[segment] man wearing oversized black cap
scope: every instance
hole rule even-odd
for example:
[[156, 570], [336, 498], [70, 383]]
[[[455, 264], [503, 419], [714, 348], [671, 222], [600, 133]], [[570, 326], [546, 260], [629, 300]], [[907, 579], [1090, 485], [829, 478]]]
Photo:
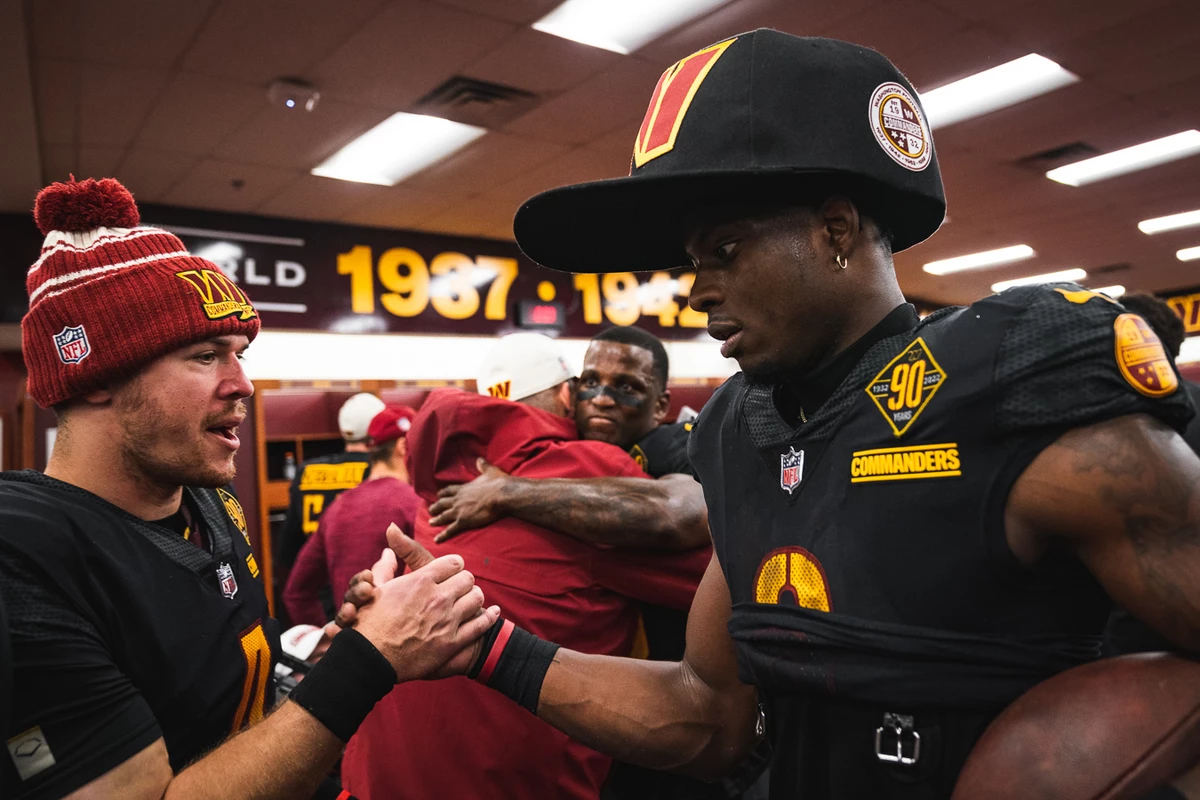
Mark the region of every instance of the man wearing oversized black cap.
[[483, 680], [575, 738], [624, 760], [719, 777], [766, 734], [774, 745], [772, 797], [947, 798], [974, 742], [999, 710], [1039, 681], [1097, 656], [1111, 595], [1181, 648], [1200, 652], [1200, 462], [1177, 435], [1193, 413], [1161, 344], [1144, 322], [1103, 296], [1067, 284], [1019, 288], [920, 320], [899, 291], [890, 255], [934, 234], [946, 208], [935, 150], [917, 94], [880, 53], [847, 43], [758, 30], [714, 44], [670, 67], [659, 81], [637, 139], [629, 178], [554, 189], [528, 201], [515, 217], [516, 240], [534, 261], [562, 271], [601, 271], [613, 263], [651, 271], [691, 263], [698, 272], [689, 305], [708, 314], [710, 331], [742, 368], [709, 402], [692, 432], [688, 453], [703, 486], [716, 553], [691, 610], [686, 656], [676, 665], [578, 655], [500, 623], [485, 640]]

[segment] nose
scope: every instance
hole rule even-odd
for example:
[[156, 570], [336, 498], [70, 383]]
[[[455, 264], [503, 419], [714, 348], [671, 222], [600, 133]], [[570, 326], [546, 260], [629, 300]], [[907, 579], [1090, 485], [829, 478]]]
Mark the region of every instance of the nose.
[[723, 303], [723, 295], [713, 270], [698, 269], [688, 300], [688, 305], [697, 312], [706, 313]]
[[223, 398], [236, 399], [243, 399], [248, 398], [254, 394], [254, 386], [245, 373], [242, 361], [231, 354], [229, 363], [219, 389]]
[[612, 408], [616, 403], [612, 396], [605, 390], [608, 387], [599, 387], [599, 391], [591, 398], [589, 402], [598, 407], [605, 408]]

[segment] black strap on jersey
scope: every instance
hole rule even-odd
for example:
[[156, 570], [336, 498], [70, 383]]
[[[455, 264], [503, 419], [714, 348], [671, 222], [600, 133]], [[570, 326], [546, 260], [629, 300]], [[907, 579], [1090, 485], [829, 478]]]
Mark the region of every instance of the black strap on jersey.
[[546, 641], [516, 626], [513, 622], [500, 618], [484, 636], [480, 653], [467, 673], [467, 677], [486, 685], [505, 695], [536, 715], [542, 685], [546, 674], [560, 646]]
[[346, 629], [336, 635], [326, 653], [290, 695], [290, 700], [303, 707], [342, 741], [348, 741], [379, 700], [386, 696], [397, 683], [396, 672], [390, 663], [358, 630]]

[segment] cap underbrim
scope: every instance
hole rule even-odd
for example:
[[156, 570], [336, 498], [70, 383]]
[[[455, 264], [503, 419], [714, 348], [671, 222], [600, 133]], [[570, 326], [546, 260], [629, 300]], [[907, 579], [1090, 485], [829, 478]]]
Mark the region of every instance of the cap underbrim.
[[561, 187], [538, 194], [525, 202], [514, 217], [514, 235], [523, 252], [537, 264], [559, 271], [581, 273], [665, 270], [691, 263], [683, 246], [685, 231], [702, 209], [722, 204], [747, 205], [757, 202], [786, 202], [791, 196], [800, 205], [822, 191], [846, 193], [864, 207], [863, 211], [891, 228], [896, 252], [921, 242], [937, 230], [944, 217], [945, 203], [923, 195], [899, 191], [866, 177], [846, 172], [789, 169], [777, 170], [712, 172], [625, 177]]

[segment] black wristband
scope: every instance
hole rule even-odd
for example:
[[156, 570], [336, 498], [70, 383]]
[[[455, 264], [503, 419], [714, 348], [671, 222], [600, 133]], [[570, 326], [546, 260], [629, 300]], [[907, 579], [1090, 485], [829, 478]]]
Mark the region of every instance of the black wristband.
[[358, 630], [346, 629], [337, 634], [324, 656], [291, 693], [290, 700], [303, 707], [342, 741], [348, 741], [378, 701], [388, 694], [397, 682], [395, 670], [383, 655]]
[[483, 645], [479, 656], [468, 672], [467, 676], [500, 692], [535, 714], [544, 678], [560, 646], [544, 640], [516, 626], [510, 621], [500, 618], [488, 631], [482, 639]]

